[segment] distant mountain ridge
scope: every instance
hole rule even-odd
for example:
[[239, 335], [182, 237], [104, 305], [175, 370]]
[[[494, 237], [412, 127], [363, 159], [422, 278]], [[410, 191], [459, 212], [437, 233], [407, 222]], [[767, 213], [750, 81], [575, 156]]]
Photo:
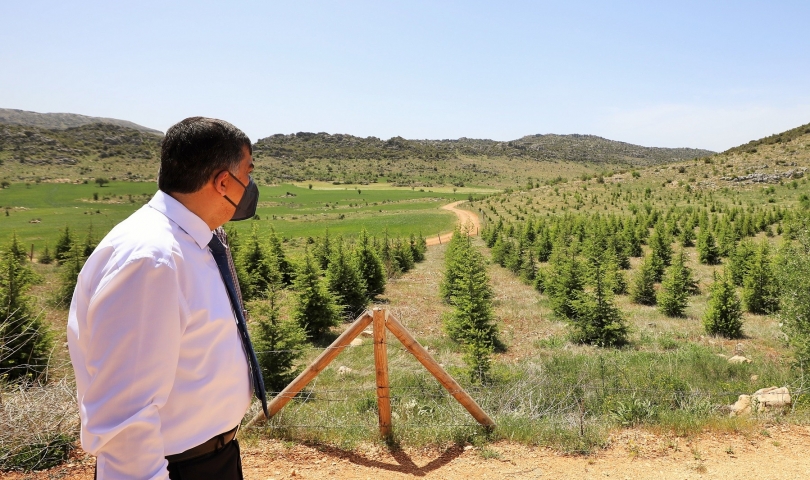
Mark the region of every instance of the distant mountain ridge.
[[670, 162], [712, 155], [712, 151], [702, 149], [645, 147], [607, 139], [593, 135], [567, 135], [547, 134], [528, 135], [516, 140], [506, 141], [466, 138], [438, 140], [409, 140], [398, 136], [385, 141], [375, 137], [358, 137], [346, 134], [337, 134], [301, 132], [294, 134], [278, 134], [258, 140], [255, 147], [258, 152], [271, 157], [301, 160], [308, 158], [333, 159], [339, 160], [385, 158], [398, 159], [411, 157], [418, 158], [446, 158], [460, 156], [517, 157], [542, 160], [645, 165]]
[[111, 118], [87, 116], [78, 114], [68, 113], [42, 113], [13, 109], [0, 108], [0, 124], [6, 124], [26, 126], [33, 126], [48, 129], [57, 129], [62, 130], [86, 125], [95, 123], [110, 124], [133, 129], [158, 135], [164, 135], [161, 131], [142, 126], [129, 121]]

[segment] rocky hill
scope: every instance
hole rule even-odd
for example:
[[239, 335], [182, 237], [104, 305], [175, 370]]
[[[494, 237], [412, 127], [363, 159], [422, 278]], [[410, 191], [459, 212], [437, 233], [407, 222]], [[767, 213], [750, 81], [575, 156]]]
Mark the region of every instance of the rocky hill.
[[107, 123], [95, 123], [66, 129], [49, 129], [33, 126], [7, 125], [0, 124], [0, 177], [14, 181], [78, 180], [102, 176], [136, 180], [154, 178], [157, 172], [161, 137], [149, 132]]
[[160, 131], [148, 128], [128, 121], [109, 118], [88, 116], [70, 113], [42, 113], [13, 109], [8, 109], [0, 108], [0, 124], [28, 126], [32, 126], [49, 129], [64, 129], [96, 123], [109, 124], [133, 129], [158, 135], [164, 135]]
[[375, 137], [362, 138], [344, 134], [336, 134], [301, 132], [289, 135], [279, 134], [258, 140], [256, 149], [267, 156], [300, 160], [307, 158], [334, 159], [427, 158], [446, 158], [462, 156], [475, 157], [519, 157], [540, 160], [554, 160], [614, 164], [647, 165], [670, 162], [706, 156], [715, 153], [707, 150], [684, 148], [651, 148], [606, 139], [591, 135], [533, 135], [510, 141], [462, 138], [455, 140], [408, 140], [398, 136], [385, 141]]

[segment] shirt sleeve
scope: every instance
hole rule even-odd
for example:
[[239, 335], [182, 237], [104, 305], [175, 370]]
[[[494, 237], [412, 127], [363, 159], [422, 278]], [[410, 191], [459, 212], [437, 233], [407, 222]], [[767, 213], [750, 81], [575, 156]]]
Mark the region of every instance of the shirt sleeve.
[[122, 479], [168, 479], [161, 429], [159, 408], [165, 404], [173, 385], [178, 361], [182, 328], [180, 291], [175, 269], [150, 257], [130, 261], [115, 272], [90, 299], [87, 312], [89, 340], [86, 359], [89, 381], [86, 391], [79, 401], [86, 423], [82, 443], [88, 451], [98, 457], [98, 478], [103, 480]]

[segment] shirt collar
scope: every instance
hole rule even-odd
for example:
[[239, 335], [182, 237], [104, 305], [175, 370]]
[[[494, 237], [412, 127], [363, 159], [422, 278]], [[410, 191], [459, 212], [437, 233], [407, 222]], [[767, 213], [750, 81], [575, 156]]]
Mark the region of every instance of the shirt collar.
[[181, 203], [163, 191], [159, 190], [147, 204], [152, 208], [163, 214], [193, 238], [201, 249], [207, 248], [213, 234], [206, 223], [199, 217], [188, 209]]

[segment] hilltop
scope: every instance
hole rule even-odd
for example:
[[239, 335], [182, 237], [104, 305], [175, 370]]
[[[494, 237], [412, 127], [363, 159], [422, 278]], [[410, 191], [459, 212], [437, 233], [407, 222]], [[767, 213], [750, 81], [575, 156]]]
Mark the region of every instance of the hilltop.
[[129, 121], [110, 118], [88, 116], [70, 113], [40, 113], [15, 109], [10, 109], [0, 108], [0, 124], [31, 126], [49, 129], [65, 129], [97, 123], [115, 125], [162, 136], [163, 132], [139, 125]]
[[343, 134], [298, 132], [290, 135], [278, 134], [258, 140], [254, 148], [254, 156], [277, 179], [287, 181], [319, 180], [346, 183], [361, 183], [374, 182], [381, 178], [401, 185], [428, 186], [447, 184], [462, 186], [471, 184], [507, 186], [526, 183], [532, 180], [547, 180], [558, 175], [566, 176], [667, 163], [711, 155], [712, 151], [686, 148], [673, 149], [644, 147], [590, 135], [532, 135], [509, 141], [462, 138], [454, 140], [408, 140], [398, 136], [385, 141], [375, 137], [364, 138]]

